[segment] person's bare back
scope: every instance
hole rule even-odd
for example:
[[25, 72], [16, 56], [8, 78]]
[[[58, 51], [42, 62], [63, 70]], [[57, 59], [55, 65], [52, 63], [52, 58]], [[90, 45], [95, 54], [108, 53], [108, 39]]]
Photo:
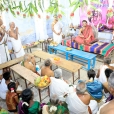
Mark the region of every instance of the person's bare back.
[[54, 72], [50, 69], [47, 67], [43, 66], [41, 70], [41, 76], [45, 76], [46, 75], [50, 77], [53, 77], [54, 76]]
[[102, 108], [101, 107], [100, 114], [114, 114], [114, 100], [111, 101], [106, 105]]

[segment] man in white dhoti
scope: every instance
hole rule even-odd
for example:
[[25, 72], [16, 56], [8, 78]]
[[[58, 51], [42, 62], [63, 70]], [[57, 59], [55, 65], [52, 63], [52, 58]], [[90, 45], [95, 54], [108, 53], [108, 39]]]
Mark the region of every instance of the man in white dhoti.
[[54, 71], [54, 76], [56, 77], [50, 77], [51, 81], [51, 84], [49, 88], [50, 88], [50, 97], [53, 97], [51, 96], [56, 95], [59, 99], [60, 100], [64, 100], [62, 99], [61, 99], [68, 91], [69, 90], [69, 86], [62, 78], [62, 73], [61, 69], [58, 69]]
[[76, 88], [76, 92], [71, 93], [70, 92], [66, 98], [66, 103], [68, 104], [68, 108], [70, 112], [70, 114], [96, 114], [97, 110], [98, 110], [97, 103], [96, 101], [92, 100], [90, 102], [91, 97], [90, 97], [89, 93], [86, 92], [86, 84], [85, 82], [81, 82], [77, 84]]
[[16, 23], [12, 22], [10, 24], [9, 37], [11, 41], [13, 48], [16, 58], [23, 56], [24, 56], [25, 53], [23, 48], [22, 45], [20, 37], [19, 39], [18, 27], [15, 28], [15, 24]]
[[[3, 27], [3, 22], [0, 18], [0, 64], [1, 64], [8, 61], [9, 60], [10, 60], [9, 52], [7, 47], [7, 43], [8, 33], [7, 35], [4, 25]], [[0, 70], [0, 75], [2, 75], [2, 70]]]
[[62, 28], [63, 26], [61, 22], [59, 20], [58, 22], [58, 17], [56, 16], [54, 16], [54, 20], [52, 24], [53, 38], [54, 42], [58, 43], [59, 45], [61, 43], [62, 39]]

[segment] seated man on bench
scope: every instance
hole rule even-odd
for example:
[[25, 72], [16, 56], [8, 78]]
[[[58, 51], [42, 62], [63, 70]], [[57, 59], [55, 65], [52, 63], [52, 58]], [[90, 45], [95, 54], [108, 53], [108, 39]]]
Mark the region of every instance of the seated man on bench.
[[42, 66], [41, 71], [41, 76], [45, 76], [46, 75], [50, 77], [54, 77], [54, 71], [51, 70], [52, 64], [51, 60], [50, 59], [46, 59], [44, 62], [44, 66]]
[[79, 43], [77, 44], [91, 45], [91, 43], [95, 41], [95, 39], [92, 27], [89, 25], [87, 25], [87, 21], [85, 20], [82, 21], [82, 26], [83, 26], [80, 30], [79, 35], [75, 38], [75, 42]]
[[22, 65], [28, 69], [34, 72], [35, 74], [36, 72], [39, 76], [39, 74], [36, 70], [36, 63], [34, 55], [30, 54], [25, 54], [24, 58], [24, 62], [23, 60], [21, 64]]

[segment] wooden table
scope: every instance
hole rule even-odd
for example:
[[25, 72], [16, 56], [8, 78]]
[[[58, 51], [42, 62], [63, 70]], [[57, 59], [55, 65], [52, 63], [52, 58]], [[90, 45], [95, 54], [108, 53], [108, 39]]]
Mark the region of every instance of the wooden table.
[[[28, 69], [23, 66], [20, 65], [20, 64], [16, 64], [18, 65], [15, 65], [9, 68], [16, 73], [20, 76], [21, 76], [21, 78], [25, 80], [26, 88], [28, 87], [27, 82], [28, 81], [34, 85], [35, 87], [34, 82], [34, 80], [39, 76], [37, 74]], [[41, 89], [40, 90], [37, 86], [37, 88], [39, 92], [40, 103], [43, 99], [41, 99], [41, 91], [47, 88], [47, 87], [45, 87]], [[49, 87], [48, 86], [48, 91], [49, 91]], [[46, 97], [47, 97], [47, 96], [46, 95]]]
[[23, 57], [19, 57], [21, 58], [17, 58], [4, 63], [0, 64], [0, 69], [3, 69], [14, 65], [22, 61], [23, 59]]
[[72, 72], [73, 80], [73, 85], [75, 81], [74, 77], [74, 73], [78, 71], [78, 78], [75, 80], [80, 79], [80, 70], [82, 67], [83, 66], [79, 64], [71, 61], [65, 60], [64, 58], [60, 58], [60, 62], [59, 63], [55, 63], [53, 60], [54, 57], [60, 57], [55, 55], [54, 55], [41, 51], [36, 51], [32, 53], [34, 55], [39, 58], [44, 60], [49, 58], [50, 59], [52, 60], [53, 64], [66, 70], [70, 72]]

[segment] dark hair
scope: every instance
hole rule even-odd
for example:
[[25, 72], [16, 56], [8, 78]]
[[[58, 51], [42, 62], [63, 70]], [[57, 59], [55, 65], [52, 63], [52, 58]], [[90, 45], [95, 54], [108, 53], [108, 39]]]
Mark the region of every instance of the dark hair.
[[107, 78], [107, 80], [110, 76], [110, 75], [113, 71], [114, 70], [108, 68], [105, 70], [105, 74]]
[[88, 21], [84, 20], [81, 22], [85, 22], [88, 23], [86, 22]]
[[50, 66], [51, 64], [51, 60], [50, 59], [46, 59], [44, 63], [46, 67], [47, 66]]
[[25, 101], [28, 105], [29, 104], [31, 99], [32, 99], [33, 95], [32, 91], [30, 89], [27, 89], [23, 90], [21, 95], [23, 103], [25, 104], [22, 105], [22, 109], [25, 114], [28, 114], [28, 110], [29, 106], [24, 103]]
[[7, 86], [9, 91], [11, 91], [12, 87], [14, 90], [15, 93], [16, 91], [16, 86], [15, 82], [10, 82]]
[[96, 74], [94, 70], [93, 69], [89, 69], [91, 70], [88, 70], [87, 75], [89, 79], [92, 78], [93, 78], [94, 81], [94, 79]]
[[10, 76], [10, 72], [5, 72], [3, 75], [3, 77], [6, 81], [10, 79], [8, 78], [12, 77]]
[[111, 59], [109, 58], [104, 58], [104, 64], [110, 64], [111, 63]]

